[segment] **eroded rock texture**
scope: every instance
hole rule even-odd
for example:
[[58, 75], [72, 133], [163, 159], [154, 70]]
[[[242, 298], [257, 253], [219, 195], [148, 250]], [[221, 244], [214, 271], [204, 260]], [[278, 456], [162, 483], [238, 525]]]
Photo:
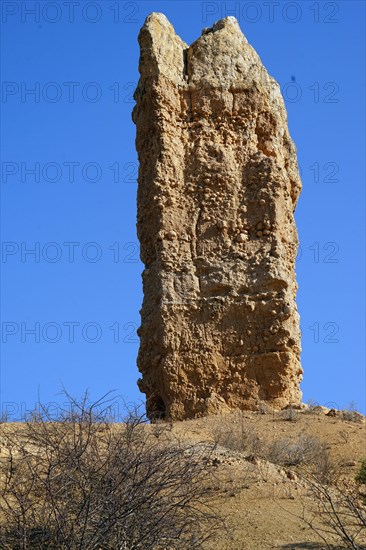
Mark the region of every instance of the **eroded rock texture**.
[[146, 394], [148, 416], [182, 419], [233, 409], [255, 409], [262, 400], [278, 407], [300, 403], [299, 383], [301, 378], [299, 319], [295, 302], [296, 286], [294, 266], [298, 242], [293, 213], [301, 187], [294, 145], [288, 132], [286, 111], [278, 84], [268, 74], [256, 53], [242, 34], [236, 20], [230, 16], [218, 22], [189, 47], [177, 35], [164, 15], [153, 12], [140, 31], [140, 79], [135, 95], [137, 102], [133, 115], [137, 128], [137, 148], [140, 162], [138, 192], [138, 235], [141, 246], [141, 258], [145, 266], [143, 277], [144, 300], [141, 312], [140, 343], [138, 366], [142, 376], [138, 386]]

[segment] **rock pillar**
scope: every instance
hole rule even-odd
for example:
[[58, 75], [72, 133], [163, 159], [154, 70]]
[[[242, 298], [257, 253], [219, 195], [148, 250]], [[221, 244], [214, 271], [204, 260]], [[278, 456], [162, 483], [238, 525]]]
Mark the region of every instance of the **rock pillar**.
[[205, 31], [190, 47], [180, 39], [164, 15], [152, 12], [140, 32], [140, 79], [135, 95], [137, 103], [132, 114], [138, 130], [136, 141], [139, 159], [137, 228], [144, 270], [138, 367], [142, 375], [138, 385], [147, 398], [147, 412], [150, 417], [181, 419], [237, 409], [256, 409], [262, 400], [277, 408], [301, 402], [299, 384], [301, 379], [299, 318], [295, 301], [297, 288], [294, 267], [298, 243], [297, 232], [293, 214], [301, 188], [295, 148], [288, 131], [286, 111], [278, 83], [270, 77], [257, 54], [244, 37], [235, 18], [227, 17]]

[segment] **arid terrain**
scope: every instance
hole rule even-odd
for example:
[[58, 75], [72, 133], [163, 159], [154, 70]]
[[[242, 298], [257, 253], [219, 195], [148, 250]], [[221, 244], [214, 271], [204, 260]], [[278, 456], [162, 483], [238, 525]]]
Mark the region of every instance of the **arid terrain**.
[[[217, 482], [213, 489], [218, 496], [214, 500], [227, 524], [227, 529], [216, 543], [207, 547], [235, 550], [286, 549], [327, 549], [326, 543], [303, 521], [304, 514], [308, 520], [317, 508], [312, 492], [294, 471], [303, 472], [311, 470], [311, 456], [299, 465], [281, 466], [271, 462], [271, 451], [268, 460], [256, 458], [256, 452], [261, 455], [264, 447], [271, 447], [274, 442], [284, 443], [284, 447], [306, 441], [306, 437], [314, 438], [313, 443], [319, 439], [325, 451], [329, 452], [330, 464], [323, 466], [321, 457], [315, 467], [336, 468], [336, 477], [352, 484], [362, 458], [366, 456], [366, 429], [364, 418], [352, 413], [344, 413], [344, 419], [339, 416], [328, 416], [318, 407], [307, 411], [274, 413], [267, 414], [246, 412], [173, 423], [170, 432], [179, 439], [191, 442], [223, 441], [214, 452], [213, 467], [216, 472]], [[230, 450], [226, 445], [239, 446], [242, 432], [244, 449], [246, 440], [248, 449], [241, 452]], [[332, 548], [347, 548], [334, 538]], [[328, 542], [332, 545], [332, 535], [327, 535]], [[251, 457], [251, 445], [254, 451]]]
[[[9, 512], [6, 499], [12, 509], [7, 518], [15, 526], [9, 531], [3, 517], [1, 525], [4, 542], [9, 535], [14, 542], [0, 543], [3, 549], [26, 548], [115, 548], [115, 539], [101, 546], [97, 543], [64, 543], [65, 535], [61, 533], [58, 544], [48, 545], [49, 533], [67, 528], [75, 521], [71, 536], [79, 542], [78, 519], [83, 516], [86, 501], [92, 512], [84, 518], [91, 541], [99, 529], [95, 527], [105, 500], [112, 496], [117, 504], [112, 514], [125, 526], [126, 518], [119, 518], [120, 508], [136, 501], [138, 515], [131, 532], [121, 540], [130, 541], [125, 548], [169, 549], [202, 548], [209, 550], [316, 549], [366, 548], [366, 479], [360, 483], [355, 479], [366, 456], [365, 417], [353, 410], [342, 411], [316, 406], [303, 406], [302, 410], [288, 409], [275, 413], [264, 403], [257, 412], [236, 412], [183, 421], [129, 424], [100, 423], [83, 412], [75, 421], [53, 422], [1, 423], [1, 503], [3, 516]], [[201, 521], [212, 530], [212, 539], [195, 544], [193, 534], [201, 517], [193, 509], [201, 509], [201, 503], [208, 513]], [[43, 537], [41, 542], [22, 546], [17, 542], [22, 531], [21, 507], [25, 509], [27, 537]], [[62, 526], [54, 526], [54, 519], [43, 524], [44, 514], [55, 505], [50, 495], [57, 501], [57, 522], [63, 513]], [[187, 531], [184, 538], [167, 543], [171, 536], [176, 537], [180, 525]], [[131, 537], [136, 537], [136, 524], [147, 532], [138, 535], [139, 543], [131, 543]], [[149, 521], [157, 533], [157, 539], [150, 540]], [[166, 524], [159, 515], [165, 508], [170, 515]], [[162, 543], [159, 537], [159, 529], [167, 532]], [[191, 514], [188, 524], [184, 515], [189, 508]], [[180, 498], [187, 503], [181, 509]], [[110, 488], [102, 480], [109, 480]], [[85, 501], [80, 497], [85, 491]]]

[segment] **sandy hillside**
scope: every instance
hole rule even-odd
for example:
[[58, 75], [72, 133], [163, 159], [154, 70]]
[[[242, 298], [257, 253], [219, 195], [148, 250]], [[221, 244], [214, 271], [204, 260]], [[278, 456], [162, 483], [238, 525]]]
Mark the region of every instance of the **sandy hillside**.
[[[301, 479], [301, 472], [312, 469], [311, 462], [326, 475], [334, 468], [337, 478], [351, 485], [360, 465], [360, 459], [366, 455], [365, 419], [357, 414], [327, 416], [320, 407], [311, 411], [288, 413], [247, 413], [208, 417], [201, 419], [175, 423], [170, 426], [172, 436], [183, 442], [205, 442], [217, 440], [218, 444], [214, 451], [211, 466], [215, 471], [215, 482], [212, 487], [215, 503], [226, 521], [227, 530], [213, 546], [212, 542], [208, 547], [235, 550], [281, 549], [285, 550], [306, 549], [322, 549], [328, 548], [318, 535], [301, 519], [305, 510], [305, 515], [308, 519], [315, 504], [313, 497]], [[309, 454], [302, 464], [288, 466], [278, 465], [254, 455], [268, 455], [273, 459], [269, 450], [275, 441], [282, 450], [297, 444], [306, 446], [304, 452]], [[312, 453], [319, 442], [325, 452], [329, 452], [330, 463], [324, 465], [321, 458], [312, 457]], [[240, 440], [246, 448], [241, 453], [226, 447], [240, 447]], [[331, 548], [346, 548], [334, 538]], [[328, 542], [332, 543], [332, 536], [328, 535]]]
[[[302, 476], [316, 475], [319, 480], [330, 480], [331, 484], [324, 483], [324, 487], [332, 493], [336, 484], [346, 492], [354, 489], [360, 503], [366, 487], [355, 483], [355, 477], [360, 468], [361, 460], [366, 457], [366, 431], [365, 417], [355, 412], [341, 412], [318, 407], [298, 411], [271, 412], [267, 407], [261, 412], [241, 412], [180, 422], [148, 424], [140, 426], [142, 430], [163, 443], [173, 442], [185, 449], [195, 449], [209, 475], [207, 493], [209, 501], [223, 522], [219, 532], [214, 541], [206, 544], [207, 550], [262, 550], [329, 549], [352, 548], [330, 534], [326, 534], [328, 546], [314, 530], [304, 520], [315, 518], [314, 526], [321, 527], [318, 501]], [[23, 430], [24, 424], [2, 424], [3, 435]], [[366, 548], [366, 527], [358, 538], [359, 545], [353, 548]], [[0, 456], [6, 456], [6, 446], [2, 445]], [[114, 424], [113, 429], [120, 430], [124, 425]], [[361, 512], [366, 513], [366, 505]]]

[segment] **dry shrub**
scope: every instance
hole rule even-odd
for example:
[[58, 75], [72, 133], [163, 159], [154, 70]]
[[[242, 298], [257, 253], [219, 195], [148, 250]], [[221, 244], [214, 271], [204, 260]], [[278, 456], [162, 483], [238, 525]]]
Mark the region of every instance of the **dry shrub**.
[[291, 406], [289, 408], [285, 409], [280, 412], [280, 418], [285, 421], [296, 422], [300, 420], [300, 413], [297, 411]]
[[310, 493], [310, 499], [304, 500], [302, 520], [323, 540], [328, 548], [333, 548], [332, 543], [342, 543], [341, 548], [348, 548], [356, 550], [362, 550], [366, 548], [366, 507], [356, 486], [350, 481], [337, 480], [330, 485], [321, 481], [316, 476], [306, 474], [301, 477]]
[[339, 437], [340, 437], [341, 441], [343, 444], [347, 444], [349, 440], [350, 435], [348, 431], [344, 430], [340, 430], [338, 433]]
[[242, 413], [237, 413], [233, 415], [220, 417], [217, 424], [213, 427], [212, 432], [213, 439], [216, 444], [231, 450], [241, 452], [250, 455], [260, 456], [263, 454], [264, 444], [252, 426], [251, 426], [246, 423]]
[[273, 414], [274, 412], [273, 408], [268, 402], [259, 400], [257, 404], [257, 409], [260, 414]]
[[340, 412], [340, 418], [345, 421], [357, 423], [361, 423], [365, 420], [362, 414], [355, 410], [343, 410], [341, 411]]
[[361, 461], [360, 466], [356, 475], [355, 480], [361, 485], [366, 485], [366, 458], [363, 458]]
[[172, 444], [160, 443], [159, 438], [149, 432], [142, 417], [130, 412], [124, 424], [114, 425], [109, 421], [102, 401], [87, 406], [87, 398], [77, 401], [70, 398], [70, 409], [51, 421], [45, 410], [16, 430], [9, 425], [1, 425], [2, 450], [1, 463], [0, 512], [3, 519], [0, 528], [0, 547], [4, 549], [123, 549], [170, 549], [201, 548], [204, 542], [212, 537], [220, 525], [216, 515], [208, 505], [209, 499], [207, 459], [210, 449], [195, 445], [182, 447]]
[[271, 462], [285, 466], [297, 466], [304, 463], [317, 463], [325, 453], [322, 443], [318, 438], [306, 434], [296, 437], [298, 439], [284, 438], [274, 441], [269, 447], [267, 454], [267, 459]]
[[351, 402], [347, 409], [339, 411], [339, 415], [341, 419], [346, 421], [358, 423], [362, 423], [363, 422], [365, 418], [357, 409], [356, 403], [352, 401]]

